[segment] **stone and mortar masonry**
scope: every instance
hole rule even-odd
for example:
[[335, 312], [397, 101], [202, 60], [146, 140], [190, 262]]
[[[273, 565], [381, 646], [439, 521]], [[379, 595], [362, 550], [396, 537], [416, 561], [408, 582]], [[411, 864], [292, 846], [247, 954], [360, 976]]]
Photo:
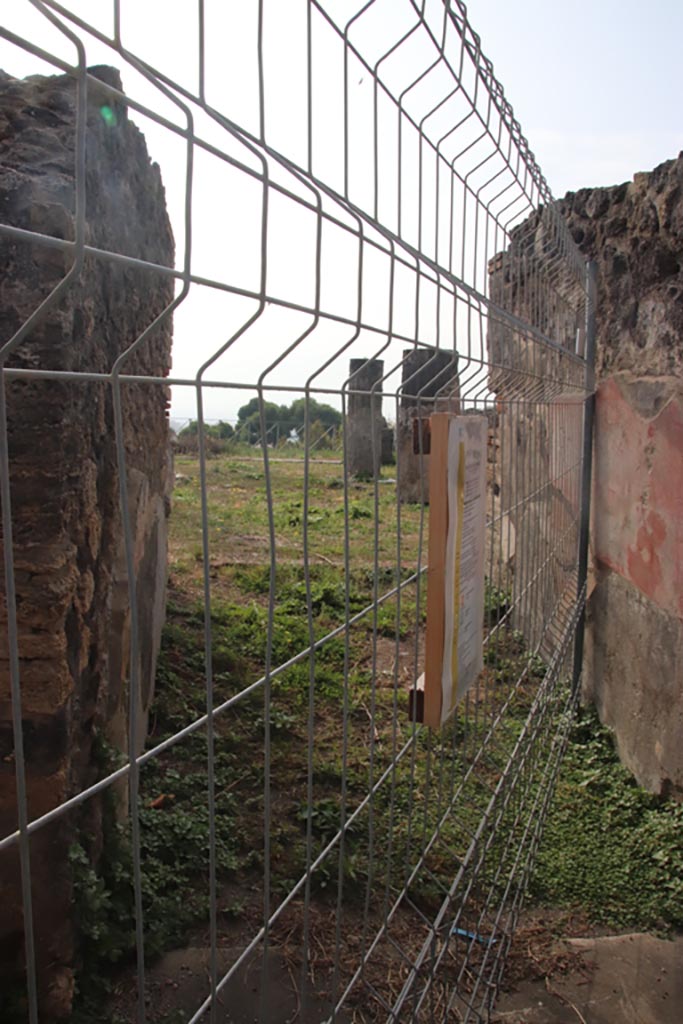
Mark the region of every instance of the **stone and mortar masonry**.
[[642, 785], [654, 792], [671, 792], [683, 798], [683, 154], [648, 173], [636, 174], [632, 183], [568, 194], [560, 204], [574, 238], [585, 255], [598, 263], [597, 332], [597, 380], [592, 531], [596, 584], [589, 602], [584, 691], [585, 698], [595, 701], [603, 721], [615, 730], [620, 755]]
[[[584, 669], [584, 698], [596, 704], [602, 720], [614, 730], [621, 758], [646, 789], [683, 796], [683, 417], [683, 155], [622, 185], [570, 193], [558, 204], [582, 253], [597, 263], [597, 383], [587, 629]], [[565, 494], [556, 485], [536, 497], [519, 489], [519, 478], [530, 481], [533, 458], [544, 463], [544, 478], [557, 479], [567, 438], [577, 434], [569, 448], [577, 450], [580, 422], [572, 411], [578, 391], [557, 401], [566, 407], [561, 422], [541, 403], [512, 418], [505, 402], [511, 391], [523, 389], [527, 372], [563, 379], [562, 354], [540, 353], [517, 331], [491, 317], [488, 330], [489, 381], [515, 440], [500, 457], [502, 511], [510, 511], [517, 538], [514, 560], [514, 589], [523, 594], [533, 563], [524, 548], [524, 537], [531, 537], [547, 567], [534, 607], [520, 606], [515, 623], [547, 658], [543, 637], [544, 624], [553, 619], [559, 588], [575, 560], [577, 536], [569, 527], [578, 514], [578, 489]], [[539, 327], [571, 351], [582, 326], [576, 316], [584, 301], [577, 302], [570, 276], [558, 279], [556, 295], [535, 306], [534, 276], [541, 273], [549, 229], [541, 209], [512, 231], [510, 248], [490, 261], [490, 295], [497, 304], [523, 318], [532, 310]], [[564, 545], [558, 550], [551, 532], [559, 523]]]
[[495, 477], [500, 496], [493, 515], [501, 517], [498, 542], [493, 541], [491, 579], [512, 593], [510, 625], [524, 633], [529, 647], [548, 661], [556, 654], [558, 639], [567, 630], [577, 594], [575, 575], [581, 478], [575, 463], [582, 446], [584, 368], [570, 356], [585, 330], [584, 274], [557, 273], [556, 219], [546, 207], [535, 212], [512, 230], [507, 250], [496, 255], [489, 263], [489, 290], [493, 304], [534, 325], [558, 343], [558, 348], [539, 346], [532, 334], [493, 313], [488, 317], [487, 338], [490, 389], [496, 396], [498, 419]]
[[[105, 383], [14, 381], [7, 386], [9, 444], [24, 738], [29, 818], [36, 818], [94, 782], [98, 770], [95, 744], [101, 739], [125, 754], [128, 750], [129, 612], [111, 390]], [[65, 239], [74, 238], [75, 81], [67, 76], [15, 80], [0, 71], [0, 217], [2, 222]], [[128, 119], [126, 108], [97, 83], [88, 83], [86, 244], [173, 267], [174, 246], [159, 168], [150, 162], [143, 135]], [[115, 360], [173, 299], [173, 280], [160, 274], [86, 257], [83, 271], [59, 303], [12, 357], [9, 366], [109, 373]], [[123, 419], [140, 622], [140, 728], [134, 742], [137, 751], [143, 745], [165, 607], [167, 527], [171, 475], [166, 385], [123, 385]], [[102, 802], [91, 798], [81, 810], [35, 833], [31, 842], [32, 885], [42, 1021], [69, 1017], [77, 943], [67, 849], [76, 838], [86, 843], [94, 861], [101, 854]], [[0, 340], [8, 340], [71, 267], [70, 254], [0, 237]], [[0, 989], [23, 972], [23, 945], [18, 856], [15, 849], [0, 858]], [[0, 619], [0, 834], [5, 837], [17, 824], [5, 609]], [[171, 323], [167, 320], [127, 363], [126, 372], [165, 376], [170, 368]], [[101, 81], [121, 89], [119, 73], [110, 68], [89, 69]]]

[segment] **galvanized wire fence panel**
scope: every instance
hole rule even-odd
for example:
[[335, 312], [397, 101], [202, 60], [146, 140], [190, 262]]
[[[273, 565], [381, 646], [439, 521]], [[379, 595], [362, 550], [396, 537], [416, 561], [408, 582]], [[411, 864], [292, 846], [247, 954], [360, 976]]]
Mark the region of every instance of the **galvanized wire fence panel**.
[[[591, 389], [586, 271], [460, 2], [261, 3], [234, 12], [207, 0], [155, 22], [151, 4], [87, 5], [30, 0], [0, 30], [8, 71], [69, 75], [74, 118], [65, 142], [74, 154], [69, 230], [52, 231], [41, 223], [0, 223], [5, 252], [56, 253], [66, 268], [59, 282], [37, 278], [35, 309], [3, 339], [0, 426], [8, 708], [11, 701], [14, 818], [0, 841], [0, 857], [20, 859], [27, 1020], [47, 1019], [42, 929], [35, 858], [48, 856], [39, 836], [59, 825], [51, 855], [64, 859], [71, 839], [86, 847], [85, 865], [71, 854], [74, 901], [100, 893], [99, 936], [117, 915], [130, 925], [118, 952], [111, 1012], [138, 1022], [159, 1020], [175, 1008], [187, 1022], [231, 1020], [252, 989], [261, 1020], [486, 1020], [501, 979], [577, 697], [571, 674], [585, 596], [587, 500], [584, 406]], [[113, 438], [130, 642], [121, 762], [103, 700], [85, 730], [111, 739], [95, 777], [73, 771], [57, 802], [37, 800], [26, 781], [39, 771], [40, 752], [23, 748], [28, 657], [21, 630], [23, 565], [13, 557], [13, 438], [5, 397], [21, 383], [105, 395], [105, 430]], [[408, 709], [423, 666], [428, 531], [428, 455], [405, 450], [405, 434], [437, 408], [488, 416], [486, 599], [483, 674], [440, 732], [423, 728]], [[149, 622], [141, 622], [133, 441], [138, 441], [131, 394], [165, 396], [172, 385], [174, 415], [196, 423], [192, 443], [179, 449], [170, 523], [169, 610], [155, 689], [142, 656]], [[89, 145], [98, 116], [115, 132], [116, 112], [141, 126], [165, 183], [176, 243], [176, 267], [109, 243], [88, 203]], [[114, 268], [131, 298], [152, 281], [172, 283], [167, 303], [103, 362], [78, 351], [62, 366], [30, 356], [32, 333], [53, 323], [87, 267]], [[190, 991], [162, 954], [183, 943], [203, 949], [205, 976]], [[397, 425], [397, 465], [380, 469], [378, 429], [358, 438], [359, 411]], [[303, 414], [295, 438], [275, 436], [268, 403], [300, 400]], [[254, 398], [258, 423], [225, 440], [208, 428]], [[174, 316], [174, 370], [150, 371], [146, 354]], [[74, 922], [82, 989], [96, 939]], [[314, 401], [339, 410], [340, 427], [322, 429]], [[87, 70], [96, 62], [120, 69], [126, 94], [107, 76]], [[93, 820], [110, 822], [103, 841], [80, 842]], [[369, 480], [356, 469], [359, 447], [369, 454]], [[80, 713], [68, 686], [59, 712]]]

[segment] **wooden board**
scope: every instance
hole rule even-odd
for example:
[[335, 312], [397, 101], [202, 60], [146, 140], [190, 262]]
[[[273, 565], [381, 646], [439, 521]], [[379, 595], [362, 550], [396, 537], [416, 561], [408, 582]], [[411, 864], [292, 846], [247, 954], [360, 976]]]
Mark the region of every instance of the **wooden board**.
[[438, 730], [454, 710], [455, 705], [476, 682], [483, 668], [482, 629], [484, 614], [485, 579], [486, 469], [488, 433], [487, 418], [474, 414], [434, 413], [430, 422], [429, 510], [429, 534], [427, 580], [427, 611], [424, 672], [411, 691], [410, 708], [411, 718]]

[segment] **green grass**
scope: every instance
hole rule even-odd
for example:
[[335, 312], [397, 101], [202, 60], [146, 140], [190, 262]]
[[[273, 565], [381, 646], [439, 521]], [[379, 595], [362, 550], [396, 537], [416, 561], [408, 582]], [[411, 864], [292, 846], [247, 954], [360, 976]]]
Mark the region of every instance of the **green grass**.
[[[262, 459], [256, 457], [240, 460], [222, 456], [207, 461], [207, 511], [210, 557], [216, 569], [219, 590], [224, 571], [229, 576], [231, 567], [249, 565], [264, 567], [269, 563], [269, 522], [265, 475]], [[348, 504], [351, 562], [369, 568], [374, 564], [375, 523], [378, 536], [377, 563], [383, 569], [391, 569], [396, 563], [398, 514], [401, 518], [401, 562], [414, 564], [418, 548], [421, 514], [418, 506], [406, 505], [397, 512], [394, 486], [380, 483], [376, 490], [371, 482], [350, 482]], [[332, 565], [339, 571], [344, 561], [344, 494], [341, 464], [333, 459], [311, 463], [308, 488], [307, 538], [309, 563]], [[199, 587], [203, 554], [201, 543], [201, 497], [198, 462], [187, 455], [176, 458], [176, 472], [182, 478], [174, 489], [170, 563], [171, 573], [182, 575], [184, 590]], [[304, 553], [304, 496], [302, 460], [270, 461], [273, 522], [277, 537], [277, 557], [279, 564], [302, 564]], [[394, 471], [383, 470], [383, 478], [388, 479]]]
[[[348, 816], [413, 731], [407, 710], [408, 689], [397, 689], [392, 672], [385, 683], [372, 688], [372, 616], [365, 617], [352, 633], [347, 653], [343, 638], [334, 638], [321, 649], [315, 660], [315, 743], [312, 754], [313, 802], [307, 803], [307, 726], [310, 667], [307, 660], [288, 669], [273, 682], [269, 712], [273, 792], [271, 862], [273, 899], [283, 898], [307, 869], [307, 833], [310, 828], [312, 858], [317, 856], [339, 828], [344, 776]], [[207, 922], [209, 829], [206, 765], [207, 734], [201, 729], [143, 767], [140, 779], [142, 892], [147, 960], [180, 944]], [[216, 836], [220, 931], [253, 912], [263, 878], [264, 697], [262, 688], [215, 720]], [[347, 904], [362, 906], [370, 877], [374, 894], [401, 883], [406, 856], [415, 849], [420, 834], [432, 832], [446, 807], [423, 756], [450, 766], [453, 730], [462, 728], [458, 721], [437, 737], [425, 734], [418, 741], [416, 761], [407, 758], [396, 768], [394, 797], [385, 786], [347, 831], [341, 866]], [[128, 832], [110, 816], [107, 825], [106, 854], [95, 871], [84, 848], [75, 844], [72, 855], [77, 901], [83, 925], [84, 954], [81, 1020], [88, 1020], [110, 967], [126, 963], [134, 948], [132, 865]], [[158, 668], [149, 744], [156, 746], [205, 712], [203, 606], [175, 586], [171, 591]], [[267, 611], [263, 599], [270, 578], [262, 566], [236, 568], [228, 586], [241, 592], [238, 600], [217, 599], [212, 608], [215, 703], [241, 690], [261, 675]], [[439, 888], [451, 883], [454, 857], [464, 855], [487, 793], [473, 780], [459, 815], [448, 820], [427, 864], [434, 879], [414, 892], [415, 901], [426, 910], [439, 905]], [[275, 664], [307, 645], [306, 596], [302, 567], [289, 564], [279, 570], [273, 647]], [[312, 568], [310, 583], [314, 636], [327, 632], [345, 613], [344, 589], [337, 571], [325, 565]], [[313, 876], [313, 898], [323, 901], [335, 894], [340, 864], [336, 852], [323, 862]], [[373, 573], [364, 568], [353, 573], [348, 591], [351, 611], [365, 607], [372, 597]], [[390, 632], [395, 644], [396, 611], [382, 608], [377, 633]], [[348, 706], [348, 748], [344, 767], [341, 746], [341, 710], [345, 699]], [[418, 811], [412, 835], [406, 820], [411, 801]], [[414, 624], [398, 619], [399, 640]], [[373, 742], [368, 713], [373, 703], [376, 729]], [[344, 689], [345, 655], [350, 665], [346, 695]], [[370, 815], [374, 840], [371, 877]], [[103, 772], [114, 765], [105, 759]]]
[[594, 922], [615, 928], [668, 930], [683, 929], [683, 805], [651, 795], [639, 787], [618, 758], [611, 733], [601, 725], [593, 712], [583, 712], [572, 734], [548, 820], [531, 889], [532, 898], [555, 906], [580, 908]]
[[[264, 851], [264, 733], [269, 725], [271, 749], [271, 889], [274, 902], [286, 895], [306, 870], [308, 840], [314, 858], [337, 832], [343, 798], [349, 815], [413, 733], [407, 697], [414, 678], [415, 639], [425, 622], [425, 587], [418, 605], [412, 583], [352, 627], [272, 680], [268, 701], [262, 684], [215, 719], [216, 858], [220, 936], [242, 926], [252, 934], [260, 912]], [[385, 894], [397, 890], [424, 837], [433, 834], [447, 807], [449, 786], [482, 740], [489, 710], [510, 696], [509, 710], [497, 728], [479, 770], [468, 781], [429, 854], [410, 898], [427, 914], [440, 905], [522, 727], [546, 665], [528, 653], [522, 636], [503, 623], [487, 653], [481, 694], [439, 734], [424, 731], [347, 833], [341, 860], [345, 906], [380, 908]], [[683, 888], [682, 809], [641, 793], [617, 761], [608, 734], [589, 716], [573, 732], [530, 894], [535, 901], [582, 908], [597, 921], [624, 927], [680, 928]], [[347, 608], [354, 615], [415, 571], [421, 523], [419, 507], [397, 508], [394, 487], [352, 482], [349, 495], [350, 573], [344, 576], [344, 498], [340, 464], [311, 464], [307, 521], [309, 573], [305, 576], [303, 475], [301, 463], [272, 463], [276, 565], [271, 666], [278, 666], [345, 622]], [[143, 766], [140, 777], [142, 895], [147, 959], [187, 941], [205, 942], [209, 886], [209, 832], [206, 730], [200, 729]], [[221, 456], [207, 464], [214, 706], [262, 679], [265, 664], [270, 578], [269, 520], [262, 463]], [[171, 522], [169, 599], [147, 746], [155, 746], [204, 714], [206, 707], [200, 489], [196, 461], [186, 456], [175, 461], [182, 478], [174, 493]], [[83, 924], [83, 978], [106, 980], [110, 967], [127, 963], [134, 945], [130, 836], [109, 809], [105, 855], [95, 870], [85, 841], [72, 849], [76, 899]], [[514, 801], [482, 867], [478, 885], [502, 887], [516, 853]], [[324, 908], [336, 893], [340, 864], [337, 850], [312, 875], [313, 896]], [[484, 628], [499, 624], [510, 602], [506, 591], [487, 586]], [[105, 997], [91, 990], [82, 993], [80, 1021], [98, 1021], [91, 1008]], [[310, 807], [307, 799], [309, 703], [313, 688]], [[345, 753], [342, 747], [343, 707], [347, 708]], [[395, 539], [401, 515], [401, 546]]]

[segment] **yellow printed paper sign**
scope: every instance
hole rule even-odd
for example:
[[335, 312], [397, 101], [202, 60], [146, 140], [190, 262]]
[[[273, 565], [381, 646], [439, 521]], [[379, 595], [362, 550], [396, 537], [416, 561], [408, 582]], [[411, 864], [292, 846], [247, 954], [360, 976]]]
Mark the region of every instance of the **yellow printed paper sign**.
[[456, 703], [474, 683], [483, 667], [482, 642], [484, 590], [486, 502], [486, 469], [488, 426], [486, 417], [473, 415], [450, 415], [445, 413], [432, 415], [430, 427], [430, 514], [427, 595], [427, 619], [423, 706], [415, 717], [436, 729], [449, 717]]

